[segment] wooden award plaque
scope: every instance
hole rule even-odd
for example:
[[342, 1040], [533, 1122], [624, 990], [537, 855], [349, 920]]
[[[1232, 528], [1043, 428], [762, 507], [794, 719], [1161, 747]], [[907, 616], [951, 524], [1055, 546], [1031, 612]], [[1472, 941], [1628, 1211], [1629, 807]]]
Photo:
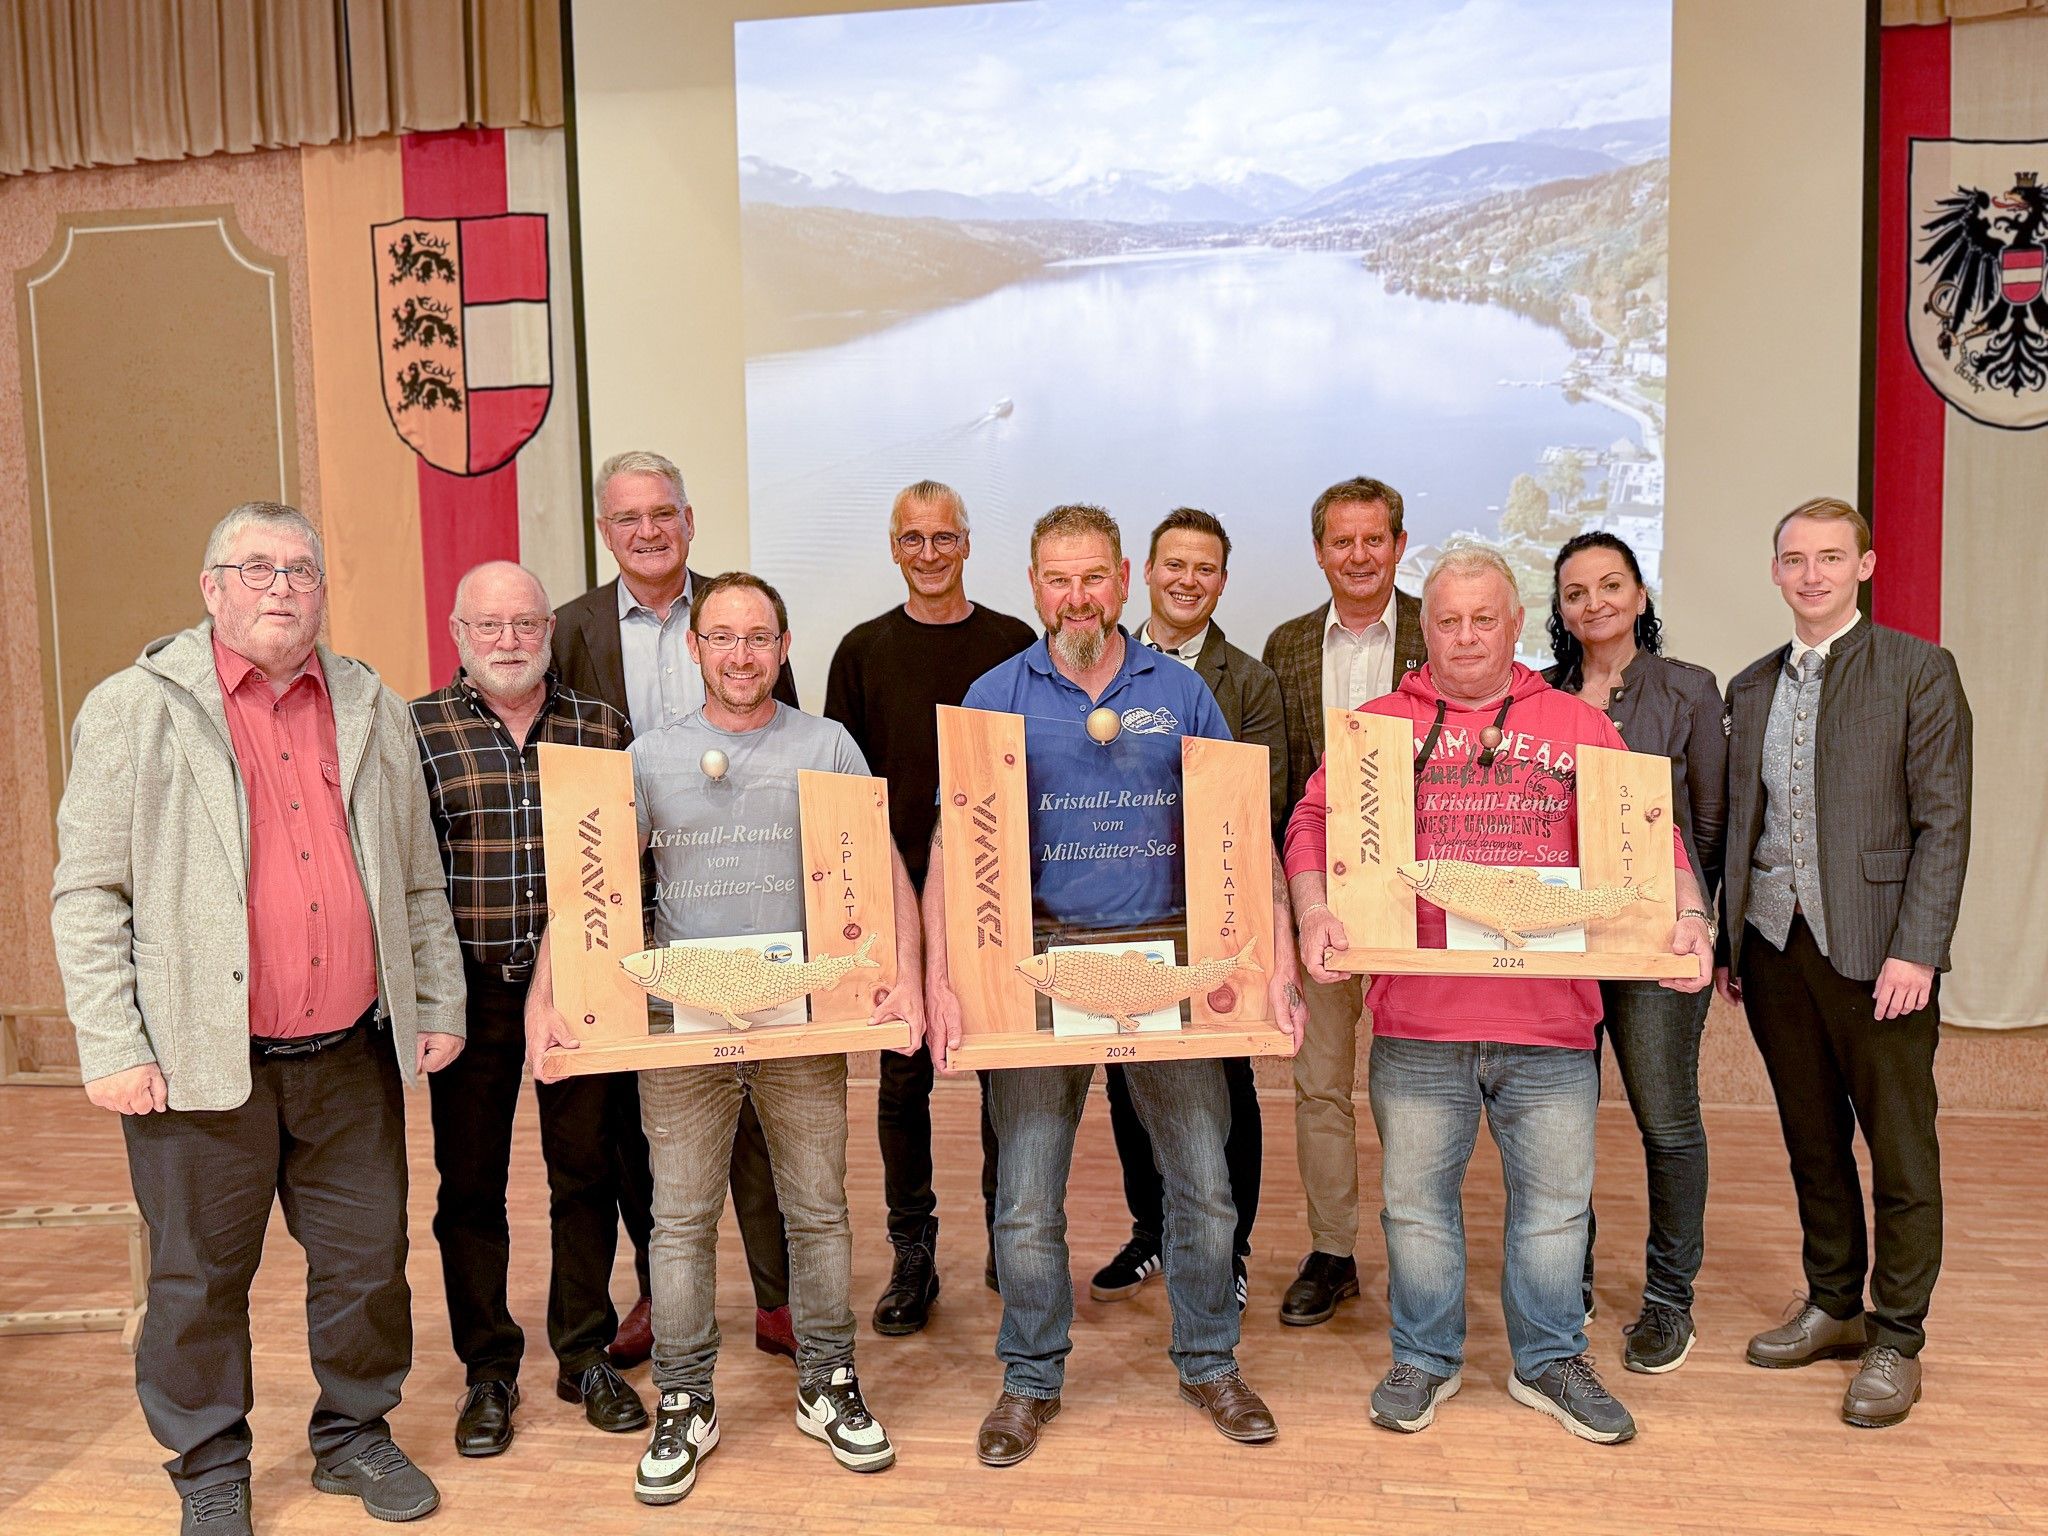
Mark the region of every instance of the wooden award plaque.
[[1328, 903], [1345, 928], [1350, 947], [1327, 958], [1328, 970], [1359, 973], [1559, 977], [1608, 980], [1692, 978], [1700, 974], [1697, 958], [1668, 951], [1676, 921], [1670, 763], [1666, 757], [1584, 745], [1578, 750], [1577, 813], [1580, 876], [1585, 887], [1641, 885], [1654, 894], [1617, 915], [1585, 926], [1586, 952], [1418, 949], [1416, 893], [1396, 875], [1397, 866], [1415, 860], [1415, 744], [1412, 721], [1404, 717], [1326, 709], [1327, 854]]
[[550, 1051], [549, 1062], [574, 1075], [896, 1048], [909, 1044], [909, 1027], [899, 1021], [870, 1023], [875, 991], [896, 982], [896, 935], [886, 781], [876, 778], [800, 770], [798, 791], [808, 957], [851, 954], [870, 933], [879, 969], [856, 969], [833, 988], [810, 995], [808, 1023], [733, 1031], [649, 1034], [647, 993], [621, 970], [619, 960], [643, 948], [641, 861], [630, 755], [623, 751], [543, 743], [539, 745], [554, 1001], [580, 1042], [578, 1049]]
[[1273, 1023], [1267, 985], [1273, 961], [1272, 860], [1266, 749], [1259, 745], [1182, 737], [1184, 859], [1187, 882], [1187, 964], [1236, 955], [1249, 942], [1259, 970], [1240, 970], [1223, 986], [1189, 999], [1190, 1020], [1178, 1030], [1063, 1037], [1038, 1028], [1035, 992], [1015, 967], [1033, 955], [1031, 873], [1024, 719], [1016, 714], [941, 706], [938, 710], [941, 824], [949, 973], [962, 1010], [962, 1042], [950, 1061], [955, 1070], [1292, 1054], [1292, 1037]]

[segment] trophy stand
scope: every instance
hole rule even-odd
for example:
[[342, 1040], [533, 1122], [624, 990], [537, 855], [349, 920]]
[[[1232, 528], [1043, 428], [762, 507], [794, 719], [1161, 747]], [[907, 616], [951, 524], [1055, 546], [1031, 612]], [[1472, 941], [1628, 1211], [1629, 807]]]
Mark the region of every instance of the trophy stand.
[[1272, 858], [1266, 748], [1195, 737], [1177, 738], [1182, 802], [1178, 827], [1185, 867], [1186, 959], [1190, 967], [1235, 956], [1250, 945], [1249, 964], [1187, 1000], [1189, 1018], [1180, 1028], [1066, 1036], [1040, 1026], [1035, 991], [1017, 967], [1035, 956], [1025, 718], [1016, 714], [940, 706], [939, 710], [941, 851], [945, 884], [948, 968], [962, 1014], [961, 1046], [950, 1055], [953, 1067], [978, 1069], [1292, 1054], [1292, 1037], [1273, 1022], [1267, 988], [1273, 962]]
[[580, 1047], [548, 1052], [548, 1063], [574, 1075], [907, 1047], [910, 1027], [901, 1021], [870, 1022], [875, 992], [896, 983], [896, 933], [886, 781], [878, 778], [803, 770], [797, 775], [807, 957], [853, 955], [865, 939], [879, 967], [852, 970], [831, 988], [810, 994], [808, 1022], [733, 1030], [651, 1034], [647, 993], [621, 969], [620, 960], [644, 949], [641, 864], [630, 753], [542, 742], [539, 750], [554, 1000]]

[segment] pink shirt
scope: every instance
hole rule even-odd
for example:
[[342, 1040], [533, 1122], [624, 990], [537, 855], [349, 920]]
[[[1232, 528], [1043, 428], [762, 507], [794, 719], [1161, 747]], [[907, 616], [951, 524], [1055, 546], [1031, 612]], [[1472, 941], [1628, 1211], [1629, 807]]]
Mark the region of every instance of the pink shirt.
[[371, 919], [351, 845], [333, 710], [317, 654], [280, 695], [252, 662], [227, 648], [216, 635], [213, 643], [217, 674], [249, 817], [248, 900], [250, 1030], [259, 1037], [307, 1036], [347, 1028], [376, 1000], [377, 982]]
[[[1493, 721], [1497, 704], [1476, 711], [1453, 705], [1416, 789], [1416, 855], [1454, 857], [1491, 865], [1565, 865], [1577, 862], [1576, 759], [1581, 744], [1620, 748], [1625, 744], [1605, 713], [1550, 687], [1540, 676], [1517, 663], [1502, 745], [1491, 770], [1477, 769], [1480, 732]], [[1602, 1009], [1598, 982], [1566, 979], [1378, 975], [1366, 994], [1375, 1033], [1392, 1037], [1591, 1049]], [[1289, 821], [1282, 860], [1287, 876], [1326, 867], [1327, 790], [1324, 767], [1319, 765]], [[1360, 706], [1364, 712], [1410, 719], [1419, 752], [1440, 696], [1427, 666], [1407, 674], [1395, 691]], [[1444, 948], [1444, 911], [1417, 897], [1418, 948]], [[1682, 838], [1673, 827], [1677, 862], [1689, 868]]]

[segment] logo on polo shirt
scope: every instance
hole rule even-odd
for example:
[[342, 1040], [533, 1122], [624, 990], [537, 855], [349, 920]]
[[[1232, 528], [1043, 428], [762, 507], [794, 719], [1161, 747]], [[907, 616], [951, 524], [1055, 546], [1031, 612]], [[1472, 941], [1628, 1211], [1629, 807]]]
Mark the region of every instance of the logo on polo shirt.
[[1139, 734], [1178, 734], [1181, 730], [1181, 724], [1171, 710], [1162, 706], [1154, 710], [1136, 706], [1124, 712], [1122, 718], [1123, 729]]

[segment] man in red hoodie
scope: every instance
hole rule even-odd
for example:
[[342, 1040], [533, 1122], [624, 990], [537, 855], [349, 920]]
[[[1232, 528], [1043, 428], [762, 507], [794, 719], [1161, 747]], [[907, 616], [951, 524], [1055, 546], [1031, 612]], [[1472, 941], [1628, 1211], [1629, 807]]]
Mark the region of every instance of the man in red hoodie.
[[[1439, 1403], [1459, 1390], [1464, 1336], [1465, 1255], [1461, 1190], [1482, 1110], [1502, 1154], [1508, 1211], [1502, 1294], [1514, 1364], [1509, 1393], [1590, 1442], [1617, 1443], [1634, 1437], [1633, 1418], [1604, 1388], [1587, 1353], [1580, 1289], [1592, 1182], [1599, 1071], [1593, 1048], [1601, 1006], [1597, 982], [1560, 979], [1381, 975], [1372, 979], [1370, 1102], [1383, 1153], [1383, 1225], [1388, 1255], [1393, 1365], [1371, 1396], [1372, 1422], [1407, 1433], [1428, 1427]], [[1575, 778], [1579, 747], [1625, 745], [1608, 717], [1513, 660], [1525, 618], [1508, 565], [1491, 549], [1461, 546], [1441, 556], [1423, 586], [1423, 628], [1430, 662], [1362, 710], [1413, 720], [1418, 743], [1415, 852], [1497, 866], [1569, 866], [1577, 863]], [[1319, 766], [1289, 821], [1284, 851], [1305, 968], [1314, 979], [1331, 982], [1327, 953], [1348, 948], [1345, 930], [1326, 904], [1326, 782]], [[1675, 833], [1679, 918], [1671, 948], [1700, 958], [1700, 978], [1664, 985], [1697, 992], [1711, 976], [1712, 938], [1698, 888]], [[1440, 908], [1418, 901], [1420, 946], [1443, 948], [1447, 921]]]

